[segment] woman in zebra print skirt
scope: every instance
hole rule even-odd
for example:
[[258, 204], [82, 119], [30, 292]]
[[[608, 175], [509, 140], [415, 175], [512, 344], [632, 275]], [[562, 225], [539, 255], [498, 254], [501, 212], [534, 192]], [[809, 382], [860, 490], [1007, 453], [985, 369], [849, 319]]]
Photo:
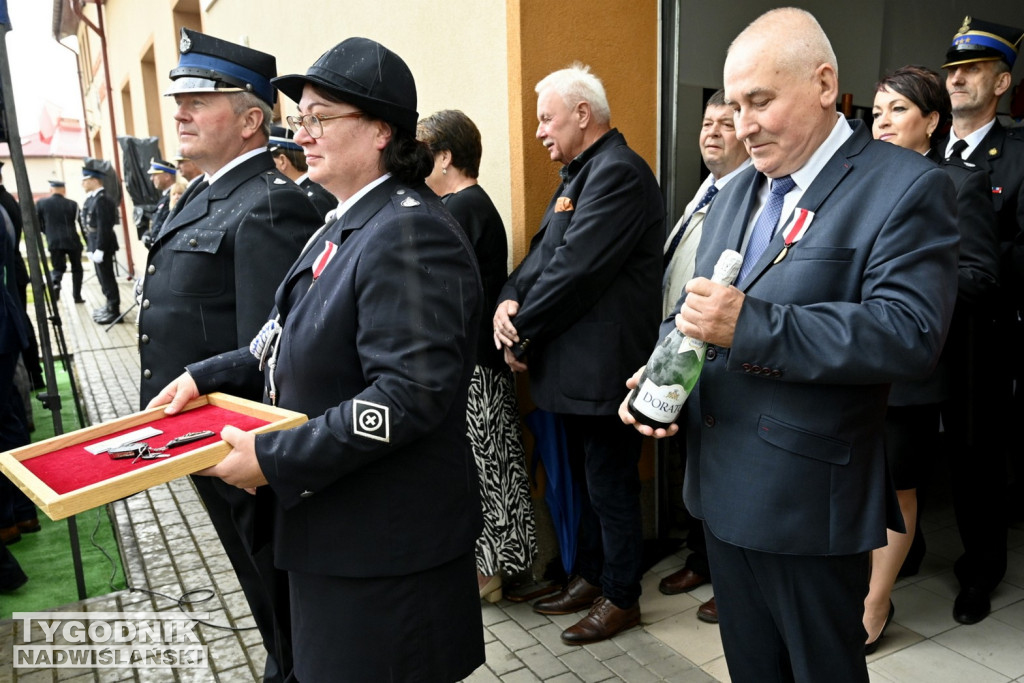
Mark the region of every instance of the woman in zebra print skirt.
[[[491, 343], [490, 317], [482, 318], [477, 353], [477, 363], [469, 392], [467, 415], [468, 435], [477, 465], [483, 509], [484, 529], [476, 544], [476, 556], [480, 597], [494, 603], [501, 598], [501, 576], [514, 574], [529, 569], [537, 552], [533, 516], [513, 377], [501, 355]], [[442, 198], [450, 212], [467, 234], [478, 260], [484, 288], [484, 311], [493, 311], [497, 296], [507, 278], [507, 239], [502, 220], [491, 200], [477, 182], [482, 146], [479, 132], [474, 123], [461, 111], [443, 110], [421, 120], [418, 127], [418, 137], [430, 147], [435, 159], [434, 170], [425, 182]]]

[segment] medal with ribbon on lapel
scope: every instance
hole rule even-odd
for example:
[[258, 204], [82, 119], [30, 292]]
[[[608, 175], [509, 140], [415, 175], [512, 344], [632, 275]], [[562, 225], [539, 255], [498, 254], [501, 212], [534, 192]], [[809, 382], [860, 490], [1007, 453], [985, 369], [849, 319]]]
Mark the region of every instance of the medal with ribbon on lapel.
[[329, 241], [325, 241], [323, 252], [317, 258], [313, 265], [313, 280], [310, 286], [316, 282], [329, 262], [333, 259], [338, 249], [338, 245], [328, 240]]
[[793, 220], [784, 232], [785, 236], [784, 246], [778, 255], [772, 263], [774, 265], [780, 263], [786, 256], [790, 247], [801, 239], [809, 228], [815, 215], [812, 211], [802, 208], [798, 208], [794, 216]]

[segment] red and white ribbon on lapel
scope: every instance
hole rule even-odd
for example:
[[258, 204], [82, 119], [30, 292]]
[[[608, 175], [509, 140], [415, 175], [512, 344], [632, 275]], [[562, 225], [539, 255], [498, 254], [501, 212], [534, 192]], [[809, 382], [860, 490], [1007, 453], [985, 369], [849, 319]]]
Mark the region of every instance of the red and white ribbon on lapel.
[[773, 265], [777, 264], [783, 260], [788, 252], [790, 246], [799, 241], [804, 235], [809, 228], [815, 216], [814, 212], [804, 208], [797, 208], [793, 220], [784, 232], [784, 245], [779, 254], [773, 262]]
[[790, 246], [801, 239], [805, 233], [809, 228], [814, 217], [814, 213], [804, 208], [797, 208], [794, 220], [785, 236], [785, 246]]
[[326, 241], [323, 252], [319, 255], [314, 263], [313, 270], [313, 280], [318, 279], [324, 269], [337, 252], [338, 245], [330, 241]]

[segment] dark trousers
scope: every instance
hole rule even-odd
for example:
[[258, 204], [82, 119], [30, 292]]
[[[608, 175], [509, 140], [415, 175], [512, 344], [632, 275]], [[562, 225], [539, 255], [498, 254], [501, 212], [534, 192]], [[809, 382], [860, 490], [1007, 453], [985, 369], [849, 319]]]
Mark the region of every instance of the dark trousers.
[[274, 567], [272, 543], [255, 541], [256, 533], [265, 533], [272, 523], [268, 500], [261, 500], [214, 477], [193, 476], [192, 479], [204, 503], [245, 595], [267, 652], [267, 658], [264, 676], [265, 683], [284, 681], [292, 670], [292, 658], [288, 580], [287, 573]]
[[863, 609], [869, 581], [869, 553], [841, 556], [806, 556], [769, 553], [740, 548], [718, 539], [705, 524], [705, 534], [712, 569], [721, 636], [732, 683], [822, 683], [865, 683], [869, 680], [864, 653], [864, 643], [867, 637], [862, 623]]
[[68, 262], [70, 262], [72, 277], [73, 295], [75, 299], [81, 298], [82, 285], [83, 279], [82, 250], [72, 251], [61, 249], [50, 249], [52, 271], [51, 276], [54, 287], [60, 286], [63, 276], [66, 271]]
[[638, 466], [642, 438], [636, 430], [621, 423], [617, 416], [583, 416], [562, 414], [573, 475], [583, 491], [577, 551], [576, 572], [590, 583], [602, 587], [604, 596], [622, 609], [636, 604], [641, 592], [643, 537]]
[[979, 318], [970, 320], [963, 341], [963, 364], [957, 368], [950, 400], [942, 405], [942, 418], [947, 437], [953, 504], [964, 552], [953, 567], [962, 588], [972, 587], [989, 593], [1001, 582], [1007, 568], [1007, 520], [1006, 515], [1007, 453], [1021, 450], [1015, 431], [1018, 424], [1012, 416], [1013, 369], [999, 368], [986, 360], [990, 357], [1015, 357], [1020, 348], [1012, 345], [1015, 322]]
[[27, 578], [17, 560], [8, 548], [0, 540], [0, 592], [14, 590], [25, 582]]
[[119, 290], [114, 272], [114, 260], [116, 256], [116, 252], [104, 253], [104, 259], [99, 263], [95, 264], [96, 276], [104, 296], [110, 309], [115, 312], [119, 312], [120, 300]]
[[[1011, 434], [1013, 422], [1008, 412], [1012, 394], [1009, 377], [1000, 378], [992, 377], [992, 385], [1003, 383], [1002, 387], [992, 386], [987, 398], [981, 392], [973, 396], [958, 396], [943, 406], [942, 417], [950, 442], [949, 458], [953, 505], [964, 552], [957, 560], [953, 568], [962, 588], [974, 587], [989, 593], [1001, 582], [1007, 567], [1008, 525], [1006, 511], [1007, 459], [1006, 444], [1019, 449], [1019, 444]], [[1004, 400], [997, 402], [991, 399], [998, 396]]]

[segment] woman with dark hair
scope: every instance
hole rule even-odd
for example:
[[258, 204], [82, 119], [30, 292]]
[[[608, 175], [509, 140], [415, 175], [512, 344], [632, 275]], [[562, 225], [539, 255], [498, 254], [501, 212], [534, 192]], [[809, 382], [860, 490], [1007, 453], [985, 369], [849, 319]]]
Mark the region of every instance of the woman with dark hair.
[[[513, 377], [501, 354], [491, 342], [491, 321], [484, 316], [480, 324], [476, 366], [470, 388], [467, 415], [467, 429], [478, 472], [483, 508], [484, 528], [476, 544], [477, 580], [481, 598], [495, 603], [502, 598], [502, 574], [512, 575], [529, 569], [537, 552], [533, 517]], [[440, 198], [465, 231], [475, 252], [483, 281], [485, 311], [494, 311], [498, 295], [507, 279], [507, 239], [502, 220], [495, 206], [477, 180], [482, 150], [480, 133], [473, 121], [460, 110], [443, 110], [421, 120], [417, 130], [417, 138], [426, 143], [433, 156], [434, 166], [425, 182]]]
[[484, 661], [482, 616], [474, 586], [474, 544], [481, 527], [477, 477], [466, 433], [466, 407], [482, 308], [481, 284], [466, 235], [423, 181], [434, 165], [428, 148], [416, 140], [416, 93], [412, 75], [400, 57], [372, 40], [352, 37], [326, 52], [306, 73], [273, 79], [279, 90], [298, 103], [298, 115], [286, 117], [306, 155], [310, 175], [341, 202], [292, 267], [278, 289], [271, 319], [249, 347], [192, 365], [152, 403], [171, 402], [170, 413], [201, 392], [230, 391], [264, 367], [267, 400], [310, 417], [296, 428], [255, 436], [227, 426], [221, 435], [233, 448], [221, 463], [203, 472], [238, 487], [273, 497], [275, 564], [289, 573], [295, 681], [453, 681], [465, 678]]
[[984, 410], [984, 397], [974, 394], [974, 378], [979, 369], [981, 345], [988, 337], [986, 305], [995, 290], [998, 259], [998, 238], [987, 173], [960, 159], [941, 160], [931, 146], [932, 134], [950, 119], [950, 100], [943, 80], [935, 72], [920, 66], [903, 66], [877, 83], [873, 109], [873, 136], [930, 157], [947, 171], [956, 189], [958, 224], [961, 237], [958, 276], [958, 296], [949, 334], [937, 367], [929, 377], [918, 381], [893, 384], [886, 420], [886, 451], [907, 533], [888, 531], [888, 545], [873, 551], [870, 587], [865, 603], [864, 625], [867, 633], [866, 654], [874, 653], [895, 611], [891, 599], [893, 585], [913, 542], [918, 517], [917, 490], [938, 447], [940, 420], [954, 453], [966, 452], [971, 436], [967, 428], [972, 422], [971, 411]]

